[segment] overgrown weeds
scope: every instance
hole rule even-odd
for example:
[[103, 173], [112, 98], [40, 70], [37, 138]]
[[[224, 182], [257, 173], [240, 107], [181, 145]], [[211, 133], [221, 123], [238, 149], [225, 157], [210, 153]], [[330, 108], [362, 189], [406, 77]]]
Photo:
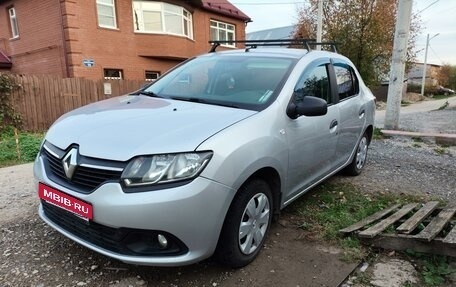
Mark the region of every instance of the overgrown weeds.
[[452, 268], [449, 262], [449, 258], [445, 256], [439, 255], [433, 255], [416, 252], [412, 250], [407, 250], [404, 254], [417, 263], [417, 268], [419, 272], [424, 283], [429, 286], [438, 286], [446, 283], [446, 279], [450, 274], [456, 273], [456, 269]]

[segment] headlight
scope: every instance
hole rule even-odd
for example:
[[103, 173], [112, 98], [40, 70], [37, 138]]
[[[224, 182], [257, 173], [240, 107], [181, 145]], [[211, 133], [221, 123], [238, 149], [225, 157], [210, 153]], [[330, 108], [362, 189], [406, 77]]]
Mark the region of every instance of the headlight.
[[137, 157], [131, 160], [123, 172], [121, 177], [124, 184], [128, 187], [132, 187], [173, 182], [192, 178], [198, 175], [203, 169], [209, 161], [213, 153], [211, 152], [190, 152], [192, 153], [169, 154]]

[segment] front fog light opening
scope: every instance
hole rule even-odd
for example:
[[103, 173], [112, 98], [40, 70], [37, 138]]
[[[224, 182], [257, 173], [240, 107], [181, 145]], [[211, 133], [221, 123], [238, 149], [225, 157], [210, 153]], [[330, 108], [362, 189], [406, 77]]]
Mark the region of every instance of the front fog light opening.
[[188, 252], [188, 248], [183, 242], [173, 235], [163, 231], [143, 230], [136, 230], [131, 232], [122, 240], [126, 248], [130, 250], [133, 254], [141, 256], [173, 256], [180, 255], [184, 254]]
[[161, 248], [166, 249], [168, 246], [168, 242], [165, 236], [161, 234], [158, 234], [157, 239], [158, 237], [158, 242]]

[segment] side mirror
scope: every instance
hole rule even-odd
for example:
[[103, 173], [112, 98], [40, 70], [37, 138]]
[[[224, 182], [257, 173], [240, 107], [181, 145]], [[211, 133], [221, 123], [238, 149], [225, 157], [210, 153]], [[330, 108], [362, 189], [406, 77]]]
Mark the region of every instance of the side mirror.
[[291, 103], [287, 109], [287, 114], [291, 119], [295, 119], [302, 115], [307, 116], [321, 116], [327, 114], [327, 102], [323, 99], [311, 96], [307, 96], [303, 98], [303, 101], [297, 104]]

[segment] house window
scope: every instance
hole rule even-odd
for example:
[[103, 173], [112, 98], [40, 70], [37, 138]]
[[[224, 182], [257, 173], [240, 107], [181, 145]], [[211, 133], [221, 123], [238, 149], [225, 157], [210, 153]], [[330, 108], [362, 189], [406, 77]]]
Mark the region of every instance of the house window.
[[185, 36], [192, 39], [193, 37], [192, 16], [190, 12], [179, 6], [166, 3], [151, 1], [133, 1], [133, 12], [134, 28], [135, 32], [152, 33], [164, 33]]
[[[214, 41], [226, 41], [235, 40], [235, 26], [231, 24], [226, 23], [213, 20], [210, 20], [210, 26], [211, 40]], [[235, 47], [234, 43], [229, 43], [231, 44], [224, 44], [223, 46]]]
[[12, 38], [16, 38], [19, 37], [19, 33], [17, 19], [16, 13], [14, 7], [10, 7], [8, 10], [9, 17], [10, 21]]
[[115, 0], [96, 0], [97, 6], [98, 20], [98, 24], [100, 27], [109, 28], [117, 28], [116, 18], [115, 7]]
[[158, 79], [160, 75], [160, 72], [154, 71], [145, 71], [145, 80], [148, 81], [154, 81]]
[[109, 80], [118, 80], [123, 79], [123, 71], [120, 69], [104, 69], [104, 79]]

